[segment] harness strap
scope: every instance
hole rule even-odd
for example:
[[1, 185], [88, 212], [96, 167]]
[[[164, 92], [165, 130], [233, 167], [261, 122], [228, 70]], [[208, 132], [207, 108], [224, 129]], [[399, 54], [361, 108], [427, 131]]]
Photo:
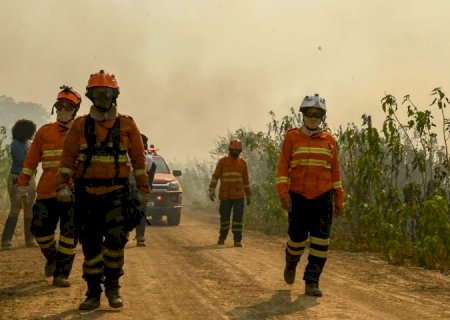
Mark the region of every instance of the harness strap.
[[[84, 130], [85, 137], [87, 141], [87, 149], [80, 152], [86, 155], [86, 158], [83, 164], [82, 179], [85, 175], [88, 167], [90, 166], [92, 158], [94, 154], [99, 154], [106, 155], [111, 154], [114, 156], [115, 172], [115, 179], [119, 179], [118, 178], [120, 172], [119, 163], [119, 155], [128, 153], [126, 150], [120, 150], [120, 121], [119, 117], [117, 117], [112, 127], [108, 131], [105, 140], [101, 141], [99, 149], [96, 145], [95, 120], [88, 114], [85, 125]], [[111, 148], [106, 145], [110, 140], [112, 136], [113, 147]]]

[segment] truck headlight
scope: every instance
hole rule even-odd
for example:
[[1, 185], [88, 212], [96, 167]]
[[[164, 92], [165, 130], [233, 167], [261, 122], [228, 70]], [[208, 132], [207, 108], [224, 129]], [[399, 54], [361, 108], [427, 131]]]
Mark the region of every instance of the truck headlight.
[[171, 191], [175, 191], [180, 189], [180, 184], [178, 182], [172, 181], [174, 182], [170, 182], [168, 186], [168, 190]]

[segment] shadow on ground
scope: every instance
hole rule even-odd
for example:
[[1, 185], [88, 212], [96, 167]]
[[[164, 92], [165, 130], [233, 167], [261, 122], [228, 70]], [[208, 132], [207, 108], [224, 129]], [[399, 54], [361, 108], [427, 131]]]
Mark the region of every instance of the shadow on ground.
[[277, 290], [269, 300], [251, 306], [237, 307], [227, 313], [231, 320], [261, 320], [281, 316], [293, 314], [307, 309], [317, 304], [317, 298], [304, 295], [299, 295], [296, 300], [292, 300], [290, 290]]

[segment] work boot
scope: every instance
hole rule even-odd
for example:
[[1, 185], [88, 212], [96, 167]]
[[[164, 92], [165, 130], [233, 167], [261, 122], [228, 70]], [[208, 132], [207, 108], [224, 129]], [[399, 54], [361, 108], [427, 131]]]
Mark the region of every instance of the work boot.
[[100, 305], [100, 296], [102, 291], [100, 283], [100, 279], [91, 279], [87, 281], [87, 283], [88, 289], [86, 293], [86, 300], [79, 305], [79, 310], [93, 310], [99, 307]]
[[321, 297], [322, 295], [322, 291], [319, 289], [318, 284], [319, 283], [308, 281], [306, 281], [305, 284], [305, 294], [310, 296]]
[[293, 284], [295, 280], [296, 272], [296, 265], [291, 265], [293, 264], [286, 263], [286, 265], [284, 271], [284, 279], [287, 284]]
[[235, 241], [234, 243], [234, 247], [242, 247], [243, 246], [241, 242], [239, 241]]
[[97, 296], [87, 296], [84, 302], [82, 302], [79, 306], [79, 310], [93, 310], [98, 308], [99, 306], [100, 308], [100, 297], [99, 295]]
[[105, 294], [106, 292], [107, 299], [108, 297], [109, 306], [113, 308], [119, 308], [123, 306], [123, 301], [119, 293], [119, 288], [107, 288]]
[[56, 266], [56, 260], [54, 259], [47, 259], [44, 269], [45, 276], [48, 277], [52, 277], [54, 273]]
[[55, 276], [52, 283], [53, 286], [62, 287], [70, 287], [71, 284], [67, 278], [68, 277], [66, 277], [62, 275], [57, 275], [59, 276]]
[[218, 245], [224, 245], [225, 241], [224, 239], [219, 238], [217, 242]]

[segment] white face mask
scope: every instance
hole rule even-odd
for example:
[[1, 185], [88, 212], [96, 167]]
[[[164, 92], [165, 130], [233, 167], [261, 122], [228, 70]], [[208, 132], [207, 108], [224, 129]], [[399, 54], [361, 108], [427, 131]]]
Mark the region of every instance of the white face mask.
[[304, 122], [304, 123], [309, 130], [314, 130], [318, 129], [322, 121], [322, 119], [316, 118], [311, 118], [304, 116], [303, 120]]
[[56, 112], [57, 114], [57, 121], [64, 123], [66, 123], [70, 121], [74, 118], [74, 111], [67, 111], [63, 109], [60, 109], [62, 110]]

